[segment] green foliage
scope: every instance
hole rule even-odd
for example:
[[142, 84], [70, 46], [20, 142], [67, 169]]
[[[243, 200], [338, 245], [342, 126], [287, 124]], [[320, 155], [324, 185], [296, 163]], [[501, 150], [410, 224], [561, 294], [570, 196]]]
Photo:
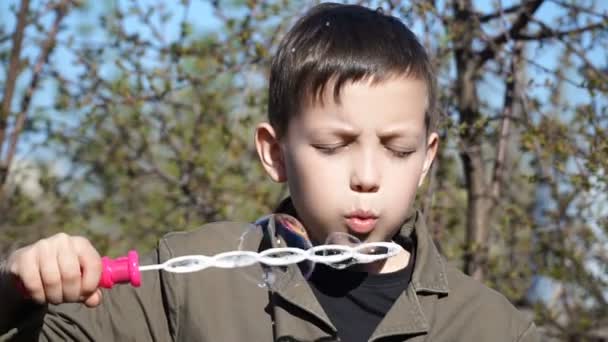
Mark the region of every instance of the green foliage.
[[[129, 248], [150, 249], [164, 232], [195, 228], [206, 222], [220, 220], [252, 220], [274, 208], [286, 190], [270, 182], [263, 173], [252, 146], [254, 124], [264, 119], [267, 99], [266, 84], [270, 57], [283, 33], [305, 9], [299, 1], [248, 1], [212, 2], [215, 29], [200, 29], [199, 13], [189, 13], [191, 0], [169, 5], [120, 1], [103, 7], [100, 13], [87, 4], [69, 10], [70, 25], [62, 25], [55, 51], [43, 68], [44, 94], [52, 94], [50, 103], [35, 103], [26, 109], [30, 121], [20, 139], [30, 146], [20, 154], [35, 162], [42, 193], [34, 196], [18, 184], [7, 184], [0, 202], [0, 256], [19, 246], [61, 230], [90, 237], [101, 253], [120, 254]], [[606, 66], [593, 65], [588, 52], [593, 46], [607, 47], [606, 35], [595, 29], [584, 39], [578, 34], [516, 41], [518, 36], [550, 32], [533, 25], [500, 41], [490, 39], [500, 35], [516, 13], [497, 13], [488, 20], [449, 1], [441, 9], [426, 1], [396, 2], [362, 1], [372, 7], [381, 7], [419, 30], [421, 41], [430, 51], [439, 74], [441, 147], [435, 166], [418, 198], [434, 236], [449, 262], [464, 269], [473, 262], [484, 274], [481, 279], [521, 306], [533, 307], [538, 322], [559, 339], [586, 340], [593, 330], [606, 324], [608, 280], [597, 273], [608, 273], [605, 248], [608, 230], [605, 205], [608, 188], [608, 115]], [[560, 2], [565, 14], [551, 23], [552, 33], [586, 25], [594, 6], [582, 7], [570, 2]], [[529, 303], [527, 293], [535, 276], [549, 276], [561, 286], [550, 302]], [[25, 41], [28, 51], [40, 51], [39, 40], [50, 31], [40, 5], [30, 13], [33, 22]], [[560, 52], [558, 69], [551, 69], [535, 60], [537, 53], [550, 49]], [[0, 65], [8, 67], [11, 46], [0, 41]], [[35, 62], [27, 55], [18, 66], [26, 79]], [[470, 64], [484, 54], [484, 47], [489, 47], [487, 63]], [[502, 140], [506, 151], [503, 161], [496, 156]], [[506, 118], [511, 125], [507, 138], [501, 134]], [[510, 103], [507, 90], [510, 84], [517, 84]], [[589, 261], [599, 265], [600, 272], [590, 272]], [[0, 39], [4, 37], [8, 29], [0, 24]], [[15, 104], [25, 96], [20, 88]], [[8, 119], [13, 123], [20, 107]], [[482, 229], [471, 222], [482, 221]], [[465, 89], [474, 89], [468, 98]]]

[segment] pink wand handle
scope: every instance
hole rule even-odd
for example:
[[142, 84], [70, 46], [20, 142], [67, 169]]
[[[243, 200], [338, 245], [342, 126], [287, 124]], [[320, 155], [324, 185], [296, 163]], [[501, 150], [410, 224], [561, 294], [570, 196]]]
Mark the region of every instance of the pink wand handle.
[[102, 257], [102, 273], [99, 286], [103, 288], [111, 288], [116, 284], [130, 283], [133, 287], [139, 287], [141, 284], [141, 274], [139, 268], [139, 258], [137, 252], [133, 250], [129, 251], [127, 256], [120, 257], [113, 259], [106, 257]]

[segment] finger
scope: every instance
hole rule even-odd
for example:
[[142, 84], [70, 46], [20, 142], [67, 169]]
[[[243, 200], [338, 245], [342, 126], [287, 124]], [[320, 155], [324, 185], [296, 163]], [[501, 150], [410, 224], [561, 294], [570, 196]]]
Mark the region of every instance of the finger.
[[84, 304], [87, 306], [92, 308], [97, 306], [101, 304], [102, 300], [102, 293], [100, 289], [97, 289], [96, 291], [92, 293], [89, 297], [84, 300]]
[[42, 281], [40, 275], [37, 255], [33, 250], [29, 249], [19, 255], [10, 270], [16, 277], [20, 279], [27, 296], [37, 303], [45, 303], [46, 299]]
[[74, 241], [74, 245], [76, 253], [78, 256], [82, 274], [81, 277], [81, 294], [87, 297], [92, 294], [98, 289], [102, 271], [102, 267], [101, 258], [99, 254], [87, 239], [78, 237]]
[[62, 298], [64, 302], [75, 302], [79, 300], [81, 293], [81, 274], [80, 265], [76, 254], [68, 241], [66, 248], [61, 248], [58, 252], [57, 260], [60, 273], [62, 290]]
[[48, 240], [42, 239], [37, 243], [38, 257], [38, 262], [40, 269], [40, 277], [42, 281], [44, 291], [47, 303], [58, 304], [62, 302], [63, 298], [62, 291], [61, 277], [60, 270], [58, 265], [57, 252], [56, 250]]

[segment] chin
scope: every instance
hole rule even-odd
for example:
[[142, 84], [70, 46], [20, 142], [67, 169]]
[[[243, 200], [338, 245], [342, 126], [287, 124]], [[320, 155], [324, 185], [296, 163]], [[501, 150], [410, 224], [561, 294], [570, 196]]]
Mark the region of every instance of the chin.
[[366, 243], [389, 241], [392, 240], [388, 238], [384, 238], [379, 234], [378, 234], [373, 231], [365, 234], [352, 234], [352, 235], [357, 237], [361, 242]]
[[[373, 231], [368, 234], [365, 238], [365, 242], [388, 242], [392, 241], [392, 236], [394, 235], [389, 235], [383, 234], [379, 231]], [[363, 238], [362, 241], [364, 241]]]
[[371, 233], [362, 234], [351, 232], [348, 233], [361, 241], [362, 243], [371, 242], [372, 242], [370, 239]]

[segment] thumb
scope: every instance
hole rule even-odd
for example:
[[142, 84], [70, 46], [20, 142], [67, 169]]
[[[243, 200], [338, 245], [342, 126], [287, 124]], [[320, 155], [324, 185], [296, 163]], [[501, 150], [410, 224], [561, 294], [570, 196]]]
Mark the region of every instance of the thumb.
[[84, 304], [88, 307], [92, 308], [96, 307], [101, 304], [102, 300], [102, 293], [100, 289], [97, 289], [97, 290], [84, 300]]

